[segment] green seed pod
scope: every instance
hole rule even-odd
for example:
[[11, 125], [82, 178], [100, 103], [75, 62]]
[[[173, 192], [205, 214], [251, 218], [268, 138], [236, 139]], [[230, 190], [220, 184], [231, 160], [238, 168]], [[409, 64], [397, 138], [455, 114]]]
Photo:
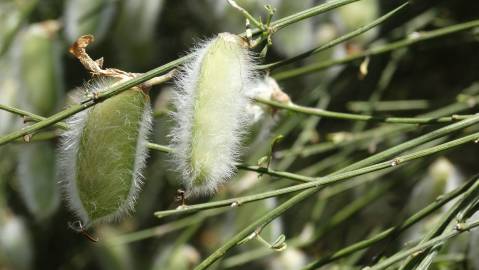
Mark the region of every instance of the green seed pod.
[[18, 177], [21, 194], [26, 205], [30, 212], [40, 221], [47, 218], [57, 210], [60, 200], [60, 193], [55, 178], [56, 171], [55, 152], [53, 145], [49, 142], [37, 142], [22, 146], [19, 153], [19, 172]]
[[34, 24], [21, 32], [19, 37], [16, 41], [15, 51], [16, 61], [18, 65], [16, 70], [22, 93], [22, 106], [26, 109], [41, 115], [50, 115], [57, 109], [62, 98], [63, 88], [61, 58], [61, 46], [56, 38], [59, 25], [57, 21], [46, 21], [45, 22]]
[[[119, 218], [133, 209], [142, 179], [142, 171], [144, 167], [147, 154], [147, 136], [151, 128], [151, 109], [148, 95], [138, 88], [134, 87], [93, 106], [89, 109], [75, 115], [67, 121], [71, 128], [63, 136], [63, 141], [61, 147], [61, 176], [66, 182], [66, 193], [71, 208], [81, 220], [85, 227], [98, 222], [107, 222]], [[100, 91], [112, 85], [113, 81], [104, 79], [93, 83], [86, 87], [94, 87], [89, 91]]]
[[25, 270], [32, 269], [33, 257], [33, 247], [30, 234], [22, 219], [8, 213], [3, 213], [4, 209], [1, 209], [0, 218], [0, 269], [8, 269]]
[[121, 1], [121, 10], [118, 17], [117, 24], [115, 28], [114, 36], [115, 44], [121, 44], [116, 48], [119, 50], [117, 56], [122, 66], [132, 69], [139, 69], [151, 65], [158, 50], [158, 42], [154, 41], [155, 35], [155, 31], [158, 21], [161, 17], [161, 10], [163, 6], [163, 0], [137, 0], [133, 1]]
[[[18, 91], [18, 84], [16, 80], [12, 78], [12, 74], [11, 70], [9, 66], [12, 61], [7, 61], [5, 58], [0, 60], [0, 104], [14, 107], [17, 103]], [[15, 115], [11, 113], [6, 111], [0, 110], [0, 135], [5, 134], [12, 130], [13, 130]]]
[[205, 43], [194, 53], [195, 57], [184, 69], [178, 80], [178, 90], [175, 94], [176, 125], [171, 135], [173, 141], [172, 146], [175, 150], [174, 155], [177, 167], [182, 174], [184, 183], [190, 194], [202, 194], [214, 192], [220, 184], [232, 176], [235, 170], [235, 163], [239, 153], [240, 142], [249, 118], [246, 112], [246, 105], [249, 101], [245, 91], [253, 80], [253, 72], [254, 66], [245, 42], [238, 36], [227, 33], [221, 33], [215, 38]]
[[24, 1], [0, 1], [0, 55], [4, 54], [10, 46], [16, 32], [16, 31], [22, 22], [22, 17], [26, 15], [35, 5], [35, 0], [26, 0]]
[[[17, 79], [22, 98], [20, 100], [21, 107], [34, 113], [47, 116], [55, 112], [62, 98], [63, 87], [60, 56], [61, 52], [60, 45], [57, 40], [58, 22], [54, 21], [47, 21], [34, 24], [23, 30], [16, 41], [15, 54], [17, 60]], [[28, 209], [39, 221], [43, 221], [56, 211], [59, 205], [60, 192], [55, 177], [56, 168], [55, 163], [56, 158], [53, 144], [45, 142], [19, 146], [19, 152], [18, 177], [21, 195]]]
[[116, 5], [115, 1], [107, 0], [67, 0], [65, 4], [64, 16], [65, 34], [70, 44], [76, 41], [78, 37], [88, 34], [94, 35], [97, 43], [103, 39], [110, 29], [111, 24], [116, 10]]

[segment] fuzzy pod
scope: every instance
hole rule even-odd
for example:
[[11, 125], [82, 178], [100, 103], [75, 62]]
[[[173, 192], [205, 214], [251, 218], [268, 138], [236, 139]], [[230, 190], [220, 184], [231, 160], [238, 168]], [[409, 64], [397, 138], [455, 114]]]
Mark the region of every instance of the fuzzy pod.
[[67, 0], [64, 6], [64, 29], [67, 40], [70, 44], [76, 41], [80, 36], [90, 34], [94, 36], [97, 43], [104, 39], [104, 38], [109, 31], [116, 11], [116, 1], [106, 0]]
[[178, 90], [174, 99], [176, 111], [173, 115], [176, 121], [176, 125], [171, 134], [175, 165], [182, 174], [184, 184], [190, 194], [206, 194], [214, 192], [220, 184], [232, 176], [235, 170], [235, 163], [238, 158], [241, 138], [248, 121], [248, 117], [245, 111], [249, 100], [245, 92], [254, 76], [252, 58], [244, 41], [238, 36], [227, 33], [221, 33], [216, 37], [206, 42], [195, 51], [193, 60], [185, 66], [177, 81]]
[[[18, 89], [21, 97], [19, 103], [22, 108], [37, 114], [48, 116], [55, 112], [58, 108], [63, 96], [63, 88], [61, 60], [61, 47], [57, 38], [57, 32], [59, 28], [58, 21], [46, 21], [31, 25], [21, 31], [16, 41], [16, 45], [13, 52], [16, 60], [16, 74]], [[55, 176], [56, 167], [55, 146], [48, 142], [41, 142], [18, 146], [18, 172], [19, 190], [27, 208], [39, 221], [43, 221], [50, 216], [58, 209], [60, 193]]]
[[[18, 97], [18, 82], [13, 78], [11, 70], [9, 65], [11, 64], [10, 57], [7, 56], [0, 60], [0, 104], [14, 107], [17, 105]], [[0, 135], [6, 134], [14, 129], [15, 119], [15, 115], [11, 113], [6, 111], [0, 110]]]
[[117, 59], [122, 66], [129, 69], [142, 69], [152, 65], [156, 55], [160, 51], [157, 44], [162, 42], [155, 41], [155, 31], [158, 21], [161, 17], [161, 12], [164, 2], [163, 0], [136, 0], [134, 1], [122, 1], [120, 10], [114, 33], [114, 43], [120, 46], [115, 46]]
[[55, 180], [56, 168], [56, 164], [55, 151], [53, 145], [49, 142], [37, 142], [27, 145], [22, 145], [21, 149], [18, 153], [18, 177], [21, 195], [29, 211], [40, 221], [45, 219], [52, 215], [58, 208], [60, 200], [60, 194], [58, 186]]
[[25, 1], [0, 1], [0, 55], [3, 55], [9, 48], [18, 28], [23, 22], [23, 17], [30, 12], [31, 8], [35, 6], [35, 0], [27, 0]]
[[[129, 1], [121, 2], [122, 6], [116, 31], [120, 32], [123, 42], [131, 42], [144, 43], [152, 40], [154, 36], [157, 23], [160, 18], [160, 13], [162, 9], [164, 2], [163, 0], [138, 0], [136, 1]], [[125, 34], [129, 35], [129, 39], [125, 39]]]
[[[70, 207], [80, 219], [85, 227], [95, 223], [112, 221], [119, 218], [133, 210], [142, 181], [142, 171], [145, 166], [147, 154], [147, 138], [151, 128], [151, 112], [149, 96], [136, 86], [93, 106], [71, 117], [68, 121], [70, 129], [63, 134], [61, 148], [61, 167], [60, 176], [66, 183], [65, 190]], [[106, 79], [97, 80], [86, 86], [91, 91], [98, 92], [112, 85], [115, 81]]]
[[52, 114], [59, 106], [62, 99], [63, 87], [63, 80], [61, 56], [62, 49], [57, 37], [57, 32], [60, 26], [57, 21], [46, 21], [40, 23], [34, 24], [23, 30], [16, 41], [14, 53], [16, 61], [16, 78], [18, 79], [22, 97], [22, 107], [34, 113], [46, 116]]

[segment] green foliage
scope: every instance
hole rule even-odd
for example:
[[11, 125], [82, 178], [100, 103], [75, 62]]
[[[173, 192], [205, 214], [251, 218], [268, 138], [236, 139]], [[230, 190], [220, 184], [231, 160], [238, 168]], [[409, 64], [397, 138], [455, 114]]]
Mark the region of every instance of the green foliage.
[[[0, 269], [364, 269], [452, 269], [471, 270], [477, 268], [479, 191], [477, 163], [479, 85], [478, 76], [478, 4], [473, 1], [433, 1], [339, 0], [326, 1], [296, 0], [179, 1], [7, 0], [0, 3], [0, 189]], [[173, 91], [170, 83], [163, 83], [197, 56], [198, 40], [223, 32], [236, 33], [248, 44], [260, 80], [268, 77], [279, 90], [248, 98], [261, 112], [252, 130], [243, 118], [240, 130], [244, 138], [233, 162], [224, 158], [225, 144], [215, 136], [240, 117], [229, 118], [225, 115], [241, 102], [232, 95], [225, 95], [232, 84], [246, 85], [242, 64], [233, 49], [220, 54], [208, 50], [202, 61], [206, 64], [191, 82], [204, 89], [191, 105], [193, 144], [185, 148], [192, 159], [206, 160], [209, 169], [200, 166], [197, 181], [202, 182], [211, 171], [231, 162], [230, 180], [218, 186], [216, 194], [196, 199], [180, 191], [186, 182], [179, 166], [171, 161], [177, 149], [171, 146], [171, 129], [180, 122], [170, 114], [182, 114], [165, 93]], [[97, 39], [87, 50], [91, 57], [83, 67], [66, 50], [80, 34], [94, 34]], [[106, 85], [75, 100], [76, 90], [66, 91], [106, 73], [122, 82]], [[70, 159], [56, 161], [52, 146], [66, 149], [59, 139], [60, 134], [76, 134], [79, 146], [70, 149]], [[77, 212], [70, 212], [63, 201], [59, 209], [55, 188], [70, 183], [65, 195]], [[152, 104], [154, 132], [146, 142], [143, 121]], [[71, 230], [67, 224], [75, 220], [80, 217], [83, 226]], [[37, 31], [46, 25], [55, 25], [53, 32]], [[55, 169], [60, 164], [71, 164], [74, 170]], [[71, 183], [53, 174], [74, 176]], [[145, 180], [144, 190], [139, 193], [140, 178]], [[125, 217], [135, 206], [138, 213]], [[146, 161], [146, 146], [151, 153]], [[119, 222], [109, 222], [121, 215]]]

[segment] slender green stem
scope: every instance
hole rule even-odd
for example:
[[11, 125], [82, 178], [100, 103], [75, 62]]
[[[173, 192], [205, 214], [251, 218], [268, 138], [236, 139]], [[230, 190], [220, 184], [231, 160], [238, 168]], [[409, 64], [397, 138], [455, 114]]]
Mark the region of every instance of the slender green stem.
[[[307, 177], [286, 172], [272, 171], [262, 167], [256, 166], [250, 166], [238, 164], [237, 168], [244, 170], [253, 171], [278, 177], [280, 177], [301, 182], [306, 182], [314, 180], [313, 178]], [[26, 111], [25, 111], [0, 104], [0, 108], [5, 110], [19, 115], [31, 117], [30, 118], [35, 121], [42, 121], [48, 118], [46, 118]], [[172, 153], [174, 150], [170, 147], [149, 142], [148, 141], [147, 146], [150, 149], [166, 153]], [[57, 133], [46, 133], [45, 136], [38, 136], [38, 140], [46, 140], [51, 139], [57, 137]], [[68, 129], [68, 125], [62, 122], [58, 122], [54, 125], [56, 125], [63, 129]]]
[[[267, 224], [290, 208], [319, 191], [323, 187], [319, 186], [320, 187], [314, 187], [303, 191], [296, 195], [295, 195], [248, 226], [234, 236], [202, 262], [196, 269], [204, 269], [206, 268], [220, 258], [230, 249], [236, 245], [236, 243], [240, 241], [246, 237], [258, 227]], [[413, 147], [421, 144], [429, 138], [428, 134], [421, 136], [423, 140], [414, 140], [404, 143], [392, 148], [390, 151], [384, 151], [373, 156], [363, 161], [357, 162], [347, 167], [348, 170], [352, 170], [368, 165], [374, 164], [374, 163], [388, 158]], [[445, 144], [442, 144], [432, 148], [424, 150], [422, 152], [434, 149], [438, 149], [438, 147], [451, 146], [451, 143], [456, 143], [460, 142], [456, 140]], [[473, 134], [473, 136], [467, 139], [474, 140], [478, 134]], [[344, 170], [341, 170], [328, 177], [334, 177], [334, 175], [339, 173]], [[430, 140], [436, 136], [432, 135]], [[306, 185], [311, 183], [301, 184]]]
[[[456, 218], [457, 218], [459, 213], [465, 209], [467, 209], [472, 206], [477, 198], [479, 191], [479, 182], [476, 182], [463, 196], [460, 201], [456, 202], [454, 206], [450, 208], [446, 214], [444, 214], [434, 227], [428, 231], [421, 241], [420, 244], [425, 242], [444, 233], [448, 225]], [[413, 258], [408, 259], [404, 265], [399, 269], [413, 269], [428, 257], [431, 252], [436, 252], [433, 250], [429, 250], [431, 251], [426, 251]], [[470, 217], [466, 216], [465, 217], [461, 217], [461, 219], [466, 219]], [[462, 222], [464, 220], [458, 220], [458, 222]]]
[[93, 106], [97, 103], [111, 97], [124, 91], [158, 76], [172, 69], [190, 56], [186, 56], [184, 57], [152, 70], [137, 77], [114, 85], [109, 87], [99, 94], [97, 97], [89, 99], [80, 104], [73, 105], [66, 109], [51, 116], [32, 125], [13, 132], [4, 136], [0, 137], [0, 146], [23, 136], [34, 133], [39, 130], [57, 123], [69, 117], [74, 114]]
[[273, 77], [277, 80], [284, 80], [317, 72], [336, 65], [345, 64], [369, 56], [377, 55], [413, 45], [417, 43], [455, 33], [471, 29], [479, 26], [479, 19], [467, 22], [458, 24], [426, 32], [421, 32], [398, 41], [366, 50], [360, 53], [353, 54], [341, 59], [333, 59], [331, 60], [309, 65], [302, 67], [273, 74]]
[[375, 235], [370, 238], [353, 244], [347, 247], [341, 249], [333, 253], [323, 256], [318, 260], [311, 263], [304, 268], [303, 270], [316, 269], [328, 263], [332, 262], [375, 244], [393, 235], [398, 234], [409, 228], [433, 212], [465, 192], [477, 181], [477, 176], [473, 177], [463, 185], [448, 193], [440, 196], [434, 201], [407, 219], [401, 224], [387, 229]]
[[[401, 156], [392, 160], [379, 163], [369, 166], [319, 178], [311, 178], [313, 181], [288, 187], [257, 194], [234, 198], [224, 200], [181, 207], [177, 209], [155, 212], [155, 215], [160, 218], [174, 214], [181, 214], [194, 212], [202, 210], [228, 206], [235, 207], [242, 204], [299, 191], [310, 189], [315, 190], [327, 186], [341, 182], [349, 178], [360, 175], [387, 168], [395, 167], [405, 162], [410, 161], [442, 151], [446, 150], [450, 148], [476, 140], [479, 138], [479, 132], [461, 138], [426, 149], [409, 154]], [[281, 176], [278, 173], [270, 170], [271, 175], [276, 175]], [[295, 174], [287, 173], [291, 177]], [[252, 168], [256, 170], [257, 166]], [[297, 177], [305, 177], [303, 176], [294, 176]]]
[[432, 247], [439, 244], [443, 244], [445, 242], [449, 239], [454, 237], [462, 233], [467, 232], [472, 229], [479, 226], [479, 220], [468, 223], [464, 223], [460, 224], [460, 228], [455, 229], [449, 232], [437, 237], [433, 238], [410, 249], [397, 253], [393, 256], [383, 261], [372, 267], [368, 268], [370, 270], [379, 270], [386, 269], [390, 266], [406, 258], [411, 255], [416, 254], [421, 254], [424, 250]]
[[263, 24], [261, 23], [252, 16], [247, 10], [240, 6], [233, 0], [227, 0], [230, 5], [234, 8], [238, 10], [245, 18], [253, 23], [259, 30], [263, 31], [265, 30]]
[[306, 10], [301, 11], [286, 17], [277, 20], [271, 23], [271, 27], [277, 31], [287, 26], [306, 19], [326, 12], [347, 4], [355, 2], [360, 0], [333, 0], [316, 6]]
[[[27, 111], [1, 104], [0, 105], [0, 110], [3, 110], [19, 115], [19, 116], [28, 117], [35, 121], [41, 121], [46, 119], [46, 118], [32, 113]], [[65, 130], [69, 128], [68, 127], [66, 123], [59, 122], [54, 124], [57, 127]]]
[[277, 108], [285, 109], [289, 111], [329, 118], [350, 120], [363, 121], [382, 122], [386, 123], [409, 124], [421, 124], [444, 123], [456, 121], [466, 119], [472, 117], [472, 115], [455, 115], [447, 117], [433, 118], [405, 117], [384, 117], [378, 116], [357, 114], [345, 113], [329, 111], [321, 109], [297, 105], [293, 103], [286, 104], [277, 102], [271, 100], [260, 98], [254, 98], [255, 101]]
[[218, 209], [215, 211], [198, 213], [197, 215], [192, 216], [177, 220], [169, 223], [138, 231], [130, 233], [117, 236], [110, 241], [114, 244], [125, 244], [134, 242], [142, 240], [153, 237], [160, 237], [166, 234], [182, 229], [191, 225], [200, 223], [208, 217], [218, 215], [225, 212], [225, 209]]
[[417, 110], [422, 110], [430, 108], [431, 102], [427, 100], [391, 100], [389, 101], [377, 101], [371, 104], [370, 102], [366, 101], [352, 101], [347, 103], [346, 106], [348, 110], [356, 112], [373, 111], [394, 111]]
[[[279, 158], [291, 155], [301, 155], [301, 157], [306, 157], [311, 155], [318, 154], [335, 149], [360, 142], [366, 140], [381, 138], [383, 138], [395, 132], [406, 132], [416, 130], [415, 126], [407, 125], [397, 125], [393, 126], [389, 125], [387, 126], [383, 126], [353, 135], [352, 137], [340, 142], [326, 142], [307, 146], [301, 149], [287, 150], [280, 151], [275, 154]], [[463, 100], [451, 104], [442, 108], [426, 113], [422, 114], [416, 117], [423, 118], [438, 118], [447, 115], [452, 115], [464, 110], [472, 108], [470, 104], [475, 104], [479, 101], [479, 97], [475, 96], [470, 96], [466, 99], [470, 101]], [[464, 90], [465, 93], [474, 94], [479, 90], [479, 84], [473, 84]]]
[[[137, 77], [115, 85], [106, 89], [96, 97], [85, 101], [81, 104], [72, 105], [72, 106], [45, 119], [21, 130], [15, 131], [0, 137], [0, 146], [23, 136], [34, 133], [39, 130], [57, 123], [67, 118], [72, 115], [88, 108], [99, 102], [122, 92], [126, 90], [163, 74], [192, 59], [193, 54], [189, 54], [184, 56], [159, 67], [151, 70]], [[359, 0], [337, 0], [328, 2], [294, 14], [278, 20], [271, 23], [271, 27], [276, 31], [286, 26], [328, 11], [337, 7], [354, 2]], [[260, 33], [258, 29], [255, 33]]]
[[347, 34], [330, 41], [314, 49], [310, 50], [288, 59], [264, 65], [260, 66], [260, 69], [272, 69], [276, 68], [295, 62], [333, 47], [337, 45], [353, 38], [366, 32], [382, 23], [395, 15], [409, 4], [408, 2], [403, 4], [384, 15], [378, 18], [372, 22], [366, 25], [362, 26], [355, 30]]

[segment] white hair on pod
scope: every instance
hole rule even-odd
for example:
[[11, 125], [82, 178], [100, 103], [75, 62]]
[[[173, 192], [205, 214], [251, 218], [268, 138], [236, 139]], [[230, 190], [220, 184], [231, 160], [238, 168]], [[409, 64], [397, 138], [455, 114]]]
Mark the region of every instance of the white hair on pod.
[[[84, 128], [89, 118], [89, 114], [94, 106], [73, 115], [66, 120], [69, 129], [61, 134], [61, 142], [59, 148], [59, 169], [58, 174], [61, 181], [63, 190], [69, 207], [81, 221], [83, 226], [88, 226], [95, 223], [103, 223], [116, 221], [125, 215], [129, 214], [134, 211], [135, 204], [144, 179], [142, 172], [146, 165], [146, 160], [148, 156], [148, 148], [147, 150], [148, 137], [152, 129], [152, 112], [150, 104], [146, 104], [143, 111], [138, 133], [133, 170], [131, 173], [133, 180], [129, 190], [127, 199], [118, 204], [118, 209], [112, 213], [103, 217], [93, 220], [90, 217], [80, 197], [77, 185], [77, 160]], [[88, 94], [102, 91], [106, 89], [116, 82], [114, 79], [99, 77], [87, 83], [82, 87], [76, 89], [70, 97], [73, 101], [78, 102]], [[106, 189], [105, 192], [110, 192]]]
[[243, 39], [238, 36], [227, 33], [221, 33], [216, 37], [202, 43], [192, 52], [194, 56], [190, 62], [184, 65], [176, 80], [177, 90], [173, 99], [176, 110], [172, 115], [176, 124], [170, 135], [172, 141], [171, 146], [174, 150], [173, 157], [174, 165], [183, 177], [183, 183], [187, 189], [188, 195], [210, 194], [216, 191], [219, 186], [234, 174], [236, 161], [238, 160], [242, 136], [249, 123], [250, 118], [246, 112], [246, 107], [250, 101], [246, 94], [247, 90], [255, 79], [255, 67], [252, 55]]

